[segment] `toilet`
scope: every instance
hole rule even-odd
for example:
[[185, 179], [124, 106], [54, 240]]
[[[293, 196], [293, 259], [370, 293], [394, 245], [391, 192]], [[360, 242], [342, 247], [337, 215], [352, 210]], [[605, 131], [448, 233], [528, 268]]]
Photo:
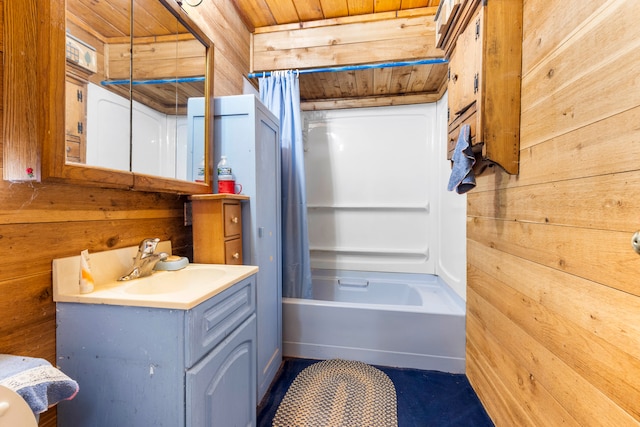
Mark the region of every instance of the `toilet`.
[[21, 396], [14, 391], [4, 386], [0, 386], [0, 426], [23, 427], [37, 427], [38, 424], [35, 416], [28, 404]]

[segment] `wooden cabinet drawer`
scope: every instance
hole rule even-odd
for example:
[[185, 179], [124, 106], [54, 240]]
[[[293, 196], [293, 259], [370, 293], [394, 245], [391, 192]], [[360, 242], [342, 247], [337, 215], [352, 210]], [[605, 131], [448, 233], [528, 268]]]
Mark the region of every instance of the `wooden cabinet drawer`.
[[191, 367], [206, 354], [221, 342], [235, 329], [255, 312], [255, 275], [248, 278], [197, 306], [188, 313], [188, 318], [185, 324], [186, 344], [186, 366]]
[[66, 143], [66, 151], [67, 161], [73, 162], [77, 162], [77, 163], [81, 162], [81, 142], [79, 138], [75, 138], [71, 136], [67, 136]]
[[242, 238], [235, 239], [229, 240], [225, 242], [225, 264], [237, 264], [239, 265], [243, 263], [242, 256]]
[[225, 237], [229, 237], [233, 236], [240, 235], [242, 230], [241, 211], [241, 207], [240, 203], [224, 203], [223, 207], [224, 213], [224, 231]]

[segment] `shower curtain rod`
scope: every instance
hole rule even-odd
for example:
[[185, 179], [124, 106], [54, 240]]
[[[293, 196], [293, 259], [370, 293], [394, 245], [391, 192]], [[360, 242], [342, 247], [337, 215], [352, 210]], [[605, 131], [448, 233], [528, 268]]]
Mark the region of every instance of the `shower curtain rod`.
[[101, 85], [105, 86], [110, 85], [123, 85], [131, 83], [133, 85], [159, 84], [174, 83], [185, 83], [200, 82], [205, 80], [204, 76], [200, 77], [196, 77], [174, 78], [161, 79], [139, 80], [134, 80], [132, 81], [128, 79], [118, 80], [107, 80], [101, 81]]
[[[433, 64], [447, 63], [448, 61], [443, 58], [428, 59], [409, 61], [402, 61], [382, 63], [366, 64], [330, 67], [310, 68], [298, 70], [294, 70], [299, 74], [304, 74], [328, 72], [334, 72], [347, 71], [371, 69], [407, 66]], [[261, 72], [249, 73], [246, 77], [251, 78], [267, 77], [271, 75], [272, 72], [268, 71]]]

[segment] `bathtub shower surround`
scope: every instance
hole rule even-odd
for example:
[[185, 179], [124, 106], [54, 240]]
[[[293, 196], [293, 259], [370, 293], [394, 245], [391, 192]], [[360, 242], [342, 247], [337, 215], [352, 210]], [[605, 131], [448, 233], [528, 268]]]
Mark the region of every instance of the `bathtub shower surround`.
[[397, 271], [421, 273], [434, 273], [433, 240], [437, 233], [433, 212], [436, 183], [428, 161], [436, 156], [429, 121], [436, 123], [430, 112], [434, 107], [426, 106], [427, 111], [407, 108], [381, 110], [376, 108], [314, 112], [306, 114], [306, 127], [305, 162], [307, 177], [307, 199], [312, 267], [358, 270]]
[[381, 365], [437, 370], [458, 373], [464, 372], [465, 314], [464, 305], [465, 291], [466, 197], [457, 195], [453, 198], [446, 188], [450, 169], [444, 150], [446, 137], [446, 95], [443, 101], [431, 104], [309, 112], [304, 113], [305, 160], [313, 299], [285, 298], [283, 312], [283, 347], [285, 356], [309, 358], [348, 358]]
[[466, 196], [454, 195], [446, 190], [451, 167], [446, 158], [446, 95], [440, 102], [428, 104], [307, 112], [303, 114], [304, 126], [305, 162], [311, 267], [316, 268], [438, 274], [464, 299], [465, 289]]

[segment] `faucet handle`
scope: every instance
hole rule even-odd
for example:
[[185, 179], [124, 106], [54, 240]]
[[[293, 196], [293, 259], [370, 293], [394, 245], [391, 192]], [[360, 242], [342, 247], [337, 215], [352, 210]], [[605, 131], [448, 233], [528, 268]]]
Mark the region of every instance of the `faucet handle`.
[[142, 241], [139, 246], [139, 255], [143, 255], [146, 256], [151, 255], [155, 252], [157, 244], [160, 242], [160, 238], [147, 238]]

